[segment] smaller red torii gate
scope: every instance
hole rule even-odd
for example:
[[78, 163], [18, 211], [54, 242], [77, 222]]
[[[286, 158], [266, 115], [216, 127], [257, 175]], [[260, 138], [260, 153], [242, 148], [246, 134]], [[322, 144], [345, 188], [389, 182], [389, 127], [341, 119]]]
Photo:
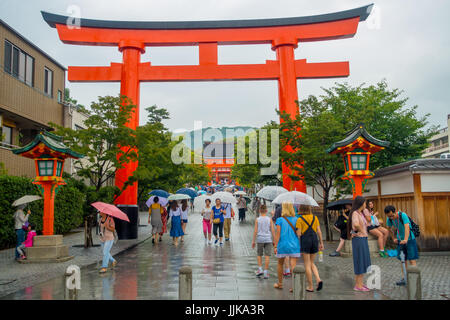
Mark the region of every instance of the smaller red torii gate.
[[[330, 78], [349, 76], [349, 62], [308, 63], [305, 59], [295, 61], [294, 50], [300, 42], [322, 41], [349, 38], [355, 35], [360, 21], [365, 21], [374, 5], [369, 5], [360, 8], [322, 15], [289, 18], [246, 20], [161, 22], [114, 21], [80, 19], [80, 26], [67, 25], [69, 17], [42, 12], [44, 20], [52, 27], [57, 29], [61, 41], [68, 44], [118, 47], [123, 55], [123, 62], [103, 67], [68, 67], [68, 81], [79, 82], [121, 82], [121, 94], [130, 98], [135, 105], [139, 106], [140, 82], [169, 81], [219, 81], [242, 80], [278, 80], [279, 109], [295, 117], [299, 111], [296, 102], [298, 100], [297, 79]], [[277, 60], [269, 60], [262, 64], [218, 65], [218, 45], [241, 45], [245, 44], [270, 44], [276, 53]], [[150, 62], [141, 63], [141, 54], [145, 53], [145, 48], [154, 46], [199, 46], [199, 64], [180, 66], [152, 66]], [[125, 212], [137, 211], [137, 182], [127, 188], [116, 200], [116, 204], [135, 208], [123, 208]], [[137, 168], [137, 162], [131, 162], [116, 172], [116, 184], [120, 189]], [[292, 171], [283, 163], [283, 184], [285, 188], [306, 192], [306, 186], [303, 181], [292, 181], [287, 175]], [[139, 123], [139, 108], [137, 108], [127, 125], [135, 130]], [[287, 150], [292, 150], [288, 145]]]

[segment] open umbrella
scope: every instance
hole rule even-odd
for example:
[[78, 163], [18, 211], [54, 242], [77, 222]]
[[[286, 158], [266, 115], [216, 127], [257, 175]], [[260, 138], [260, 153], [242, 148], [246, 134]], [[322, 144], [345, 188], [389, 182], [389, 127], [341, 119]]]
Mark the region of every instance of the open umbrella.
[[199, 195], [203, 195], [207, 193], [206, 191], [202, 190], [201, 190], [196, 193]]
[[263, 188], [255, 195], [258, 197], [267, 200], [271, 201], [275, 199], [278, 195], [288, 192], [288, 190], [280, 186], [267, 186]]
[[212, 196], [206, 195], [200, 195], [194, 199], [194, 205], [195, 211], [201, 212], [204, 208], [206, 205], [205, 200], [207, 199], [211, 200], [211, 206], [215, 205], [213, 203]]
[[181, 200], [185, 199], [189, 200], [192, 198], [188, 195], [184, 194], [172, 194], [174, 195], [170, 195], [167, 200], [171, 201], [176, 200]]
[[340, 199], [342, 200], [335, 201], [328, 204], [327, 207], [328, 210], [341, 210], [345, 209], [345, 205], [350, 204], [348, 205], [352, 205], [352, 200], [350, 199]]
[[156, 196], [164, 198], [168, 198], [170, 194], [166, 191], [160, 189], [156, 189], [149, 192], [149, 196], [150, 195]]
[[190, 196], [190, 198], [195, 199], [193, 198], [197, 197], [197, 192], [196, 194], [195, 190], [192, 190], [188, 188], [182, 188], [178, 190], [177, 189], [176, 194], [184, 194]]
[[[162, 206], [166, 206], [168, 202], [168, 199], [163, 197], [158, 197], [158, 203]], [[151, 208], [150, 207], [154, 202], [154, 200], [155, 196], [151, 196], [146, 202], [147, 207]]]
[[239, 195], [237, 196], [242, 195], [244, 195], [242, 196], [247, 195], [246, 192], [242, 191], [238, 191], [233, 194], [235, 195]]
[[237, 202], [237, 201], [233, 195], [229, 192], [216, 192], [211, 196], [214, 202], [217, 199], [219, 199], [224, 203], [236, 204]]
[[38, 200], [43, 199], [39, 196], [33, 195], [26, 195], [18, 199], [13, 202], [12, 206], [16, 207], [17, 206], [25, 204]]
[[316, 201], [312, 197], [305, 193], [297, 191], [293, 191], [289, 192], [283, 193], [276, 197], [272, 202], [274, 204], [291, 203], [295, 205], [306, 205], [318, 207], [319, 206]]
[[91, 205], [99, 211], [108, 215], [112, 216], [116, 218], [130, 222], [128, 216], [118, 208], [114, 205], [102, 202], [96, 202], [91, 204]]

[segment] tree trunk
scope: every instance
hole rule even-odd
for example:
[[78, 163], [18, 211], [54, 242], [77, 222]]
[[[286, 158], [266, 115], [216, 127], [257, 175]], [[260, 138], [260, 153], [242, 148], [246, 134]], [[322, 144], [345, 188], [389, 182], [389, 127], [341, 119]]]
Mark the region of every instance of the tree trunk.
[[85, 240], [84, 247], [86, 248], [93, 247], [93, 243], [92, 228], [93, 217], [90, 215], [85, 218]]
[[323, 211], [323, 219], [325, 224], [326, 236], [326, 241], [331, 241], [331, 232], [329, 224], [328, 214], [328, 210], [327, 209], [328, 203], [329, 191], [324, 191], [324, 201], [323, 206], [324, 204]]

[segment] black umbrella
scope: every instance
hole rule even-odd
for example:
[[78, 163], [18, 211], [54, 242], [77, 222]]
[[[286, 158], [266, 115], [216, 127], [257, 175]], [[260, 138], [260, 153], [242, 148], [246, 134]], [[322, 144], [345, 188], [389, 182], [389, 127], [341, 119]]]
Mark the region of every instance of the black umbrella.
[[351, 199], [342, 199], [334, 202], [332, 202], [327, 205], [327, 209], [330, 210], [341, 210], [345, 209], [345, 205], [350, 204], [348, 205], [352, 205], [353, 200]]

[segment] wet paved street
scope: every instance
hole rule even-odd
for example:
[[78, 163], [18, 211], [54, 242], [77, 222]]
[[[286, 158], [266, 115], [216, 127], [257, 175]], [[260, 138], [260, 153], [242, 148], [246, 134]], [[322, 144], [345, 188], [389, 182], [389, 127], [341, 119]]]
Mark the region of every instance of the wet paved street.
[[[106, 299], [178, 299], [178, 271], [181, 266], [191, 266], [193, 271], [193, 299], [247, 300], [292, 299], [292, 294], [288, 292], [292, 285], [290, 278], [285, 280], [283, 290], [274, 290], [273, 285], [276, 281], [276, 259], [272, 257], [269, 270], [270, 279], [258, 279], [253, 272], [257, 269], [256, 252], [251, 246], [254, 216], [250, 214], [247, 222], [239, 223], [236, 219], [232, 224], [230, 241], [226, 242], [223, 247], [209, 246], [204, 243], [200, 214], [194, 213], [189, 216], [185, 242], [175, 247], [166, 233], [162, 242], [154, 244], [149, 240], [114, 257], [119, 261], [116, 268], [103, 275], [98, 274], [99, 264], [81, 269], [81, 291], [78, 299]], [[324, 287], [321, 292], [307, 293], [307, 299], [354, 299], [358, 300], [387, 299], [377, 291], [368, 293], [354, 292], [352, 288], [353, 283], [346, 277], [339, 276], [330, 266], [317, 262]], [[1, 299], [64, 299], [64, 278], [59, 276], [54, 279], [16, 292]]]

